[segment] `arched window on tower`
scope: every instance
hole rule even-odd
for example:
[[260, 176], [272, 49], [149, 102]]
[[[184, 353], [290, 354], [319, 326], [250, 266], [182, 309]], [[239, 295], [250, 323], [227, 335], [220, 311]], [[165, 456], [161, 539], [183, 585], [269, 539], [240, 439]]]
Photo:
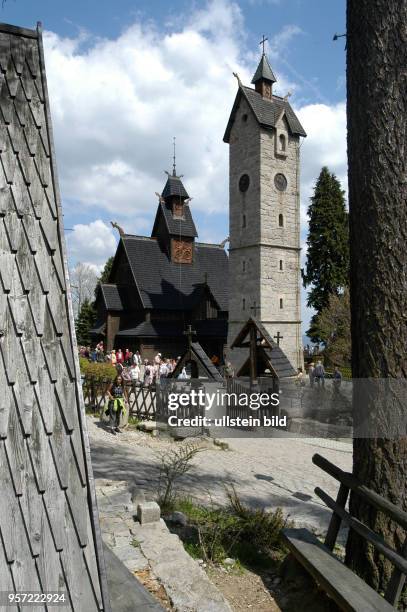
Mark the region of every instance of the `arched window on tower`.
[[244, 259], [242, 262], [242, 272], [245, 272], [246, 270], [246, 262]]
[[246, 301], [244, 297], [242, 300], [242, 310], [245, 310], [246, 308]]
[[242, 216], [242, 228], [246, 228], [246, 216], [244, 213]]
[[280, 146], [280, 150], [281, 152], [285, 152], [286, 150], [286, 137], [284, 134], [280, 134], [279, 139]]
[[283, 298], [280, 298], [279, 302], [280, 304], [280, 309], [283, 309]]
[[278, 219], [279, 228], [280, 227], [284, 227], [284, 219], [283, 214], [280, 213]]
[[279, 270], [282, 271], [283, 269], [283, 260], [280, 260], [279, 263]]

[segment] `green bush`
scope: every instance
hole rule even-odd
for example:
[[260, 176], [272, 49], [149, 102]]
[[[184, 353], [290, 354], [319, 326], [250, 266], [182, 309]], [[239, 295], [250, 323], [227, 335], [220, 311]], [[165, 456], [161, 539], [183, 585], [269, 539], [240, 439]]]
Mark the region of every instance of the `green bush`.
[[94, 376], [95, 378], [113, 380], [117, 373], [115, 367], [108, 363], [91, 362], [87, 359], [83, 357], [79, 357], [80, 366], [80, 370], [82, 375], [89, 376]]
[[173, 503], [173, 508], [182, 512], [188, 517], [190, 525], [195, 526], [196, 538], [189, 535], [184, 544], [187, 551], [194, 557], [203, 558], [206, 562], [220, 563], [227, 557], [232, 556], [240, 564], [251, 567], [274, 567], [281, 562], [286, 554], [286, 550], [282, 542], [280, 530], [288, 524], [281, 509], [277, 508], [274, 512], [267, 512], [262, 509], [251, 509], [242, 504], [233, 486], [226, 488], [229, 501], [228, 507], [208, 507], [194, 504], [190, 498], [176, 499]]

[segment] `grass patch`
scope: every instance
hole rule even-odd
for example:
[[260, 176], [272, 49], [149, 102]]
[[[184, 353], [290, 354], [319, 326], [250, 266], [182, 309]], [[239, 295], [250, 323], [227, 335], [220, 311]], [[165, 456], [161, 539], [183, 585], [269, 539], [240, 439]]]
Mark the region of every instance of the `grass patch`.
[[138, 418], [132, 415], [129, 415], [128, 422], [129, 426], [130, 426], [133, 428], [137, 428], [137, 427], [141, 422], [142, 421]]
[[222, 563], [228, 556], [237, 560], [233, 569], [247, 567], [254, 569], [275, 569], [286, 556], [287, 551], [282, 542], [281, 531], [288, 524], [281, 509], [277, 508], [274, 512], [266, 512], [261, 509], [251, 509], [242, 503], [233, 487], [229, 487], [227, 491], [229, 500], [228, 506], [224, 507], [205, 506], [194, 503], [191, 498], [178, 498], [172, 501], [172, 510], [182, 511], [188, 518], [189, 527], [183, 536], [186, 551], [194, 558], [200, 558], [209, 563]]

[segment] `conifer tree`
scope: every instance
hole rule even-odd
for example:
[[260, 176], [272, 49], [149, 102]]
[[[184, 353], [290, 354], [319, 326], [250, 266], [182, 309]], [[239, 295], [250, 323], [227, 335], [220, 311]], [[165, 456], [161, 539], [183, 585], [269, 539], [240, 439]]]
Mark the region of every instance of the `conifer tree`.
[[96, 312], [93, 304], [90, 300], [86, 299], [83, 302], [76, 321], [76, 331], [78, 345], [90, 346], [91, 340], [89, 331], [94, 327], [96, 320]]
[[110, 275], [113, 264], [114, 258], [114, 256], [110, 256], [107, 260], [103, 269], [100, 276], [97, 278], [97, 282], [95, 290], [95, 298], [97, 298], [98, 288], [100, 284], [104, 284], [109, 282]]
[[307, 299], [307, 305], [315, 309], [318, 315], [329, 304], [331, 294], [338, 295], [344, 287], [348, 286], [349, 264], [349, 245], [348, 214], [345, 207], [344, 192], [335, 174], [331, 173], [327, 167], [323, 167], [315, 185], [314, 194], [308, 209], [309, 223], [309, 231], [307, 240], [308, 250], [306, 262], [306, 271], [302, 271], [303, 287], [311, 286]]

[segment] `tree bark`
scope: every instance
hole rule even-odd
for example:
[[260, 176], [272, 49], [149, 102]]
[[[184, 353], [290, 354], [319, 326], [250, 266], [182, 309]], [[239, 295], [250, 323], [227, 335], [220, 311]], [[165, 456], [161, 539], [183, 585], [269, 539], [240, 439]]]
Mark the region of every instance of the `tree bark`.
[[[350, 277], [353, 377], [360, 379], [376, 378], [405, 379], [407, 375], [407, 112], [407, 0], [347, 0], [347, 90], [350, 233]], [[407, 511], [407, 438], [394, 436], [354, 439], [353, 473], [365, 484]], [[374, 588], [383, 589], [391, 569], [353, 533], [347, 543], [346, 562]], [[406, 412], [405, 392], [389, 395], [375, 388], [368, 393], [362, 407], [357, 384], [354, 393], [354, 415], [356, 426], [367, 416], [374, 421], [385, 403], [384, 419], [390, 423]], [[367, 507], [351, 495], [351, 512], [400, 550], [405, 534], [381, 514]]]

